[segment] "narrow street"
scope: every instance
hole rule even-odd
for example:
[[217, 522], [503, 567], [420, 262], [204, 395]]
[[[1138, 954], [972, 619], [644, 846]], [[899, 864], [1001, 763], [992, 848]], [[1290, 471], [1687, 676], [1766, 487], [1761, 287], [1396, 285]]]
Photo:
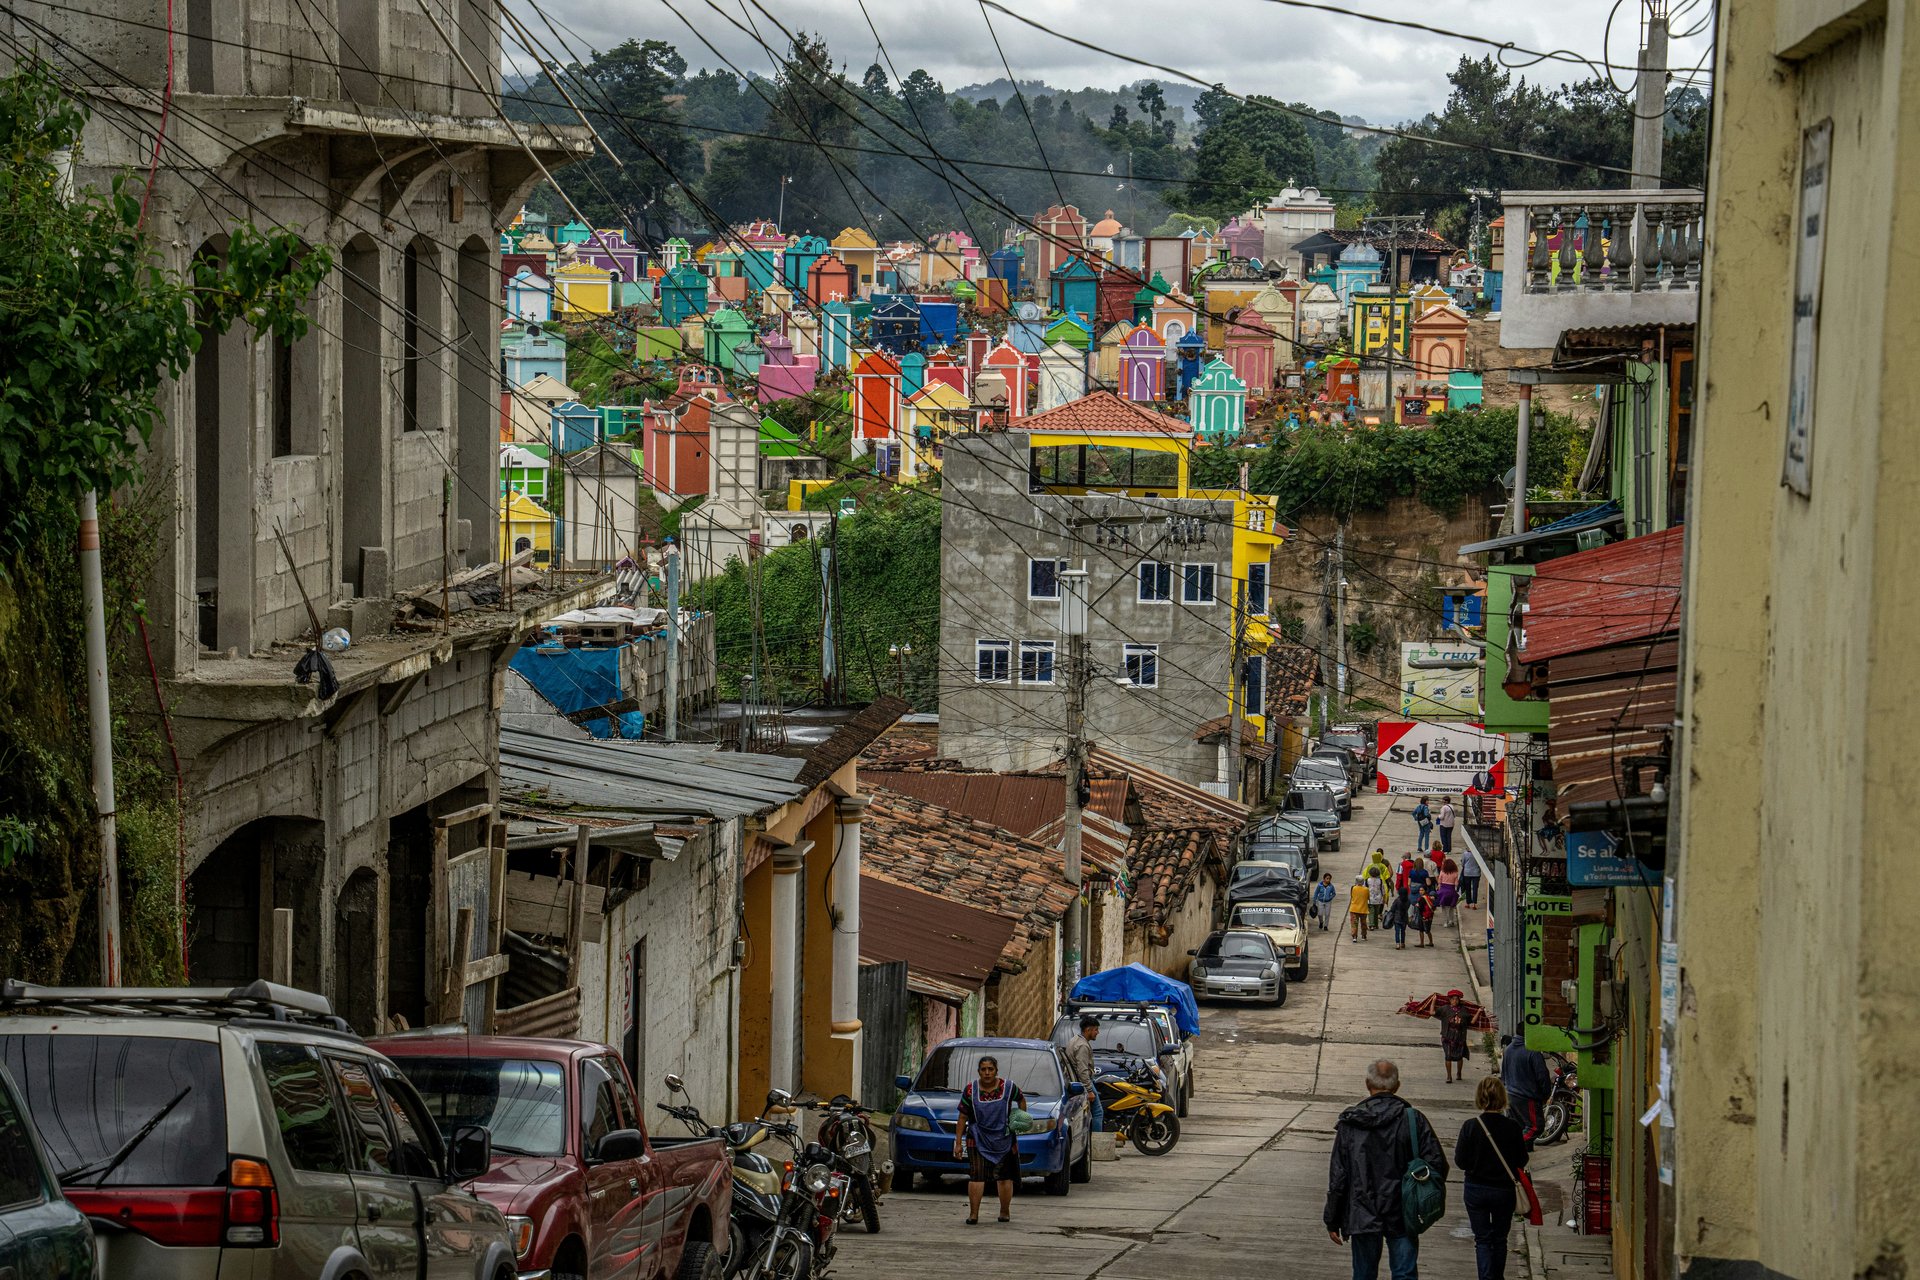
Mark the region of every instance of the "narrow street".
[[[964, 1184], [950, 1180], [937, 1192], [895, 1193], [884, 1205], [882, 1235], [846, 1232], [834, 1272], [851, 1280], [1001, 1276], [1165, 1280], [1169, 1277], [1246, 1277], [1280, 1275], [1306, 1280], [1350, 1277], [1350, 1252], [1330, 1242], [1321, 1224], [1330, 1142], [1339, 1112], [1364, 1096], [1365, 1067], [1378, 1057], [1392, 1058], [1403, 1073], [1402, 1095], [1431, 1118], [1450, 1159], [1460, 1125], [1471, 1113], [1473, 1083], [1490, 1067], [1477, 1041], [1466, 1083], [1445, 1084], [1436, 1024], [1395, 1014], [1405, 999], [1468, 984], [1454, 929], [1440, 927], [1432, 950], [1394, 950], [1390, 933], [1356, 944], [1342, 930], [1314, 931], [1309, 975], [1280, 1010], [1205, 1005], [1195, 1096], [1176, 1151], [1155, 1160], [1126, 1147], [1118, 1162], [1096, 1164], [1092, 1181], [1063, 1198], [1045, 1197], [1036, 1183], [1022, 1185], [1010, 1224], [965, 1225]], [[1346, 885], [1376, 845], [1396, 856], [1412, 846], [1413, 822], [1382, 796], [1358, 797], [1339, 852], [1323, 855], [1322, 868]], [[1422, 1239], [1423, 1274], [1439, 1278], [1473, 1275], [1473, 1249], [1455, 1175], [1449, 1187], [1449, 1216]], [[1514, 1256], [1507, 1274], [1524, 1274], [1524, 1262]]]

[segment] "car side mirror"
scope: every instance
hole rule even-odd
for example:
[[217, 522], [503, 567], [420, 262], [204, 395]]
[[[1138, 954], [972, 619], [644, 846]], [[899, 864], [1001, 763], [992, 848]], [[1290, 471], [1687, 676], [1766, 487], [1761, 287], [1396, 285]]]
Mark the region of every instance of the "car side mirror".
[[447, 1146], [446, 1173], [448, 1182], [463, 1182], [485, 1175], [491, 1167], [491, 1134], [486, 1127], [475, 1125], [467, 1125], [454, 1128]]
[[1186, 954], [1190, 956], [1197, 956], [1197, 949], [1193, 948], [1186, 949]]
[[1084, 1096], [1087, 1092], [1087, 1087], [1085, 1083], [1080, 1081], [1073, 1081], [1068, 1083], [1067, 1092], [1068, 1096]]
[[1163, 1057], [1170, 1055], [1178, 1055], [1181, 1050], [1181, 1046], [1173, 1044], [1169, 1044], [1161, 1048], [1158, 1052], [1158, 1056]]
[[894, 1083], [896, 1087], [904, 1091], [912, 1091], [913, 1078], [909, 1075], [902, 1074], [894, 1076]]
[[605, 1162], [637, 1160], [645, 1156], [645, 1140], [639, 1129], [614, 1129], [602, 1136], [592, 1153], [595, 1160]]

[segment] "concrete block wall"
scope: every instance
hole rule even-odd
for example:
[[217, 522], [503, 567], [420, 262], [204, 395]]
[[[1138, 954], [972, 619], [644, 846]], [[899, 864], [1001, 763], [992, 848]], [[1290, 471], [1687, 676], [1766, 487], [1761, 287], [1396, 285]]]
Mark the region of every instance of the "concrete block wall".
[[383, 806], [389, 815], [421, 805], [455, 785], [493, 767], [498, 757], [498, 718], [491, 658], [488, 650], [459, 650], [451, 662], [434, 667], [414, 687], [386, 723], [389, 790]]
[[[333, 558], [329, 459], [315, 455], [275, 458], [255, 478], [264, 491], [255, 532], [255, 644], [300, 638], [312, 630], [301, 592], [302, 585], [322, 618], [335, 590]], [[296, 569], [291, 571], [275, 533], [276, 525], [284, 535]]]
[[328, 763], [319, 745], [325, 740], [308, 721], [279, 721], [266, 724], [223, 743], [217, 752], [190, 762], [190, 774], [194, 779], [190, 816], [192, 827], [188, 871], [229, 833], [264, 815], [316, 818], [322, 816], [323, 776]]
[[450, 468], [451, 444], [445, 431], [419, 431], [401, 433], [394, 446], [392, 551], [395, 589], [404, 590], [439, 582], [442, 571], [442, 507], [445, 476]]

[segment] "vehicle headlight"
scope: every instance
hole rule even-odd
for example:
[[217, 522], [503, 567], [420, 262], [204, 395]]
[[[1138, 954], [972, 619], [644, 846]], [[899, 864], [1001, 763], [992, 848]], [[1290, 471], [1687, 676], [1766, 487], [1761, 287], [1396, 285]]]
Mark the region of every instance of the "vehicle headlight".
[[506, 1219], [509, 1237], [517, 1260], [524, 1260], [527, 1256], [533, 1241], [534, 1232], [532, 1220], [528, 1217], [508, 1215]]
[[1278, 966], [1268, 965], [1263, 968], [1260, 972], [1260, 977], [1264, 979], [1270, 979], [1277, 978], [1279, 974]]
[[809, 1195], [819, 1195], [825, 1192], [830, 1184], [831, 1178], [829, 1169], [823, 1163], [805, 1167], [801, 1175], [803, 1188]]
[[910, 1113], [896, 1113], [893, 1120], [895, 1127], [912, 1131], [931, 1132], [933, 1128], [931, 1120], [921, 1115]]
[[1290, 956], [1294, 956], [1298, 954], [1299, 948], [1295, 946], [1285, 946], [1281, 948], [1283, 954]]
[[1060, 1127], [1061, 1121], [1058, 1115], [1050, 1118], [1042, 1119], [1034, 1116], [1031, 1133], [1048, 1133], [1056, 1131]]

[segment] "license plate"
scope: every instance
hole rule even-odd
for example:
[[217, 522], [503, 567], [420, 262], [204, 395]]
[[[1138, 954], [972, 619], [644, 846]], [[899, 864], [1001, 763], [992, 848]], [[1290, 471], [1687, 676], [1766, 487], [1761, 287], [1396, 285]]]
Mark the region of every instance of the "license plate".
[[849, 1158], [853, 1158], [867, 1155], [871, 1153], [871, 1144], [863, 1138], [855, 1137], [847, 1143], [843, 1154]]
[[1214, 983], [1225, 985], [1246, 985], [1257, 982], [1257, 979], [1238, 977], [1229, 977], [1224, 976], [1211, 979]]

